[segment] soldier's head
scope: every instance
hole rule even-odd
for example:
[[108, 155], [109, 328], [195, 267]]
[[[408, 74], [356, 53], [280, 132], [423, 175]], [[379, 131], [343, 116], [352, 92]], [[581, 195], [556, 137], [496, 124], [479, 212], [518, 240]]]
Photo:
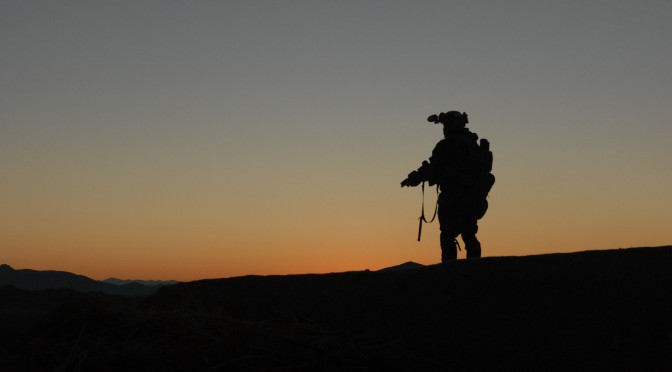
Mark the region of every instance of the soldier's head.
[[457, 111], [450, 111], [448, 112], [443, 112], [438, 115], [431, 115], [427, 120], [436, 124], [443, 123], [444, 134], [448, 135], [447, 134], [451, 132], [458, 131], [464, 128], [468, 122], [468, 116], [466, 112], [461, 113]]

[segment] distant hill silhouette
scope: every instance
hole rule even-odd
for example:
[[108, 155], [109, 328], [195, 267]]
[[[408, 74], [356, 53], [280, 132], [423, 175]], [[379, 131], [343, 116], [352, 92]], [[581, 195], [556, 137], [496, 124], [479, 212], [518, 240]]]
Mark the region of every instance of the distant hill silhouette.
[[3, 263], [0, 267], [0, 285], [10, 285], [19, 289], [32, 290], [59, 289], [59, 288], [76, 290], [82, 292], [98, 292], [115, 295], [138, 296], [146, 296], [155, 293], [158, 288], [157, 286], [149, 286], [134, 282], [125, 283], [122, 285], [118, 285], [97, 281], [84, 276], [62, 271], [41, 271], [26, 269], [16, 270]]
[[301, 370], [572, 371], [672, 371], [672, 246], [515, 257], [497, 257], [458, 261], [406, 270], [367, 271], [323, 274], [252, 276], [197, 281], [162, 287], [150, 297], [128, 297], [63, 290], [26, 291], [0, 286], [0, 371], [94, 370], [98, 371]]
[[145, 286], [152, 287], [168, 285], [174, 285], [180, 282], [173, 280], [124, 280], [116, 278], [109, 278], [104, 280], [102, 282], [113, 284], [119, 286], [125, 285], [133, 283], [137, 283]]
[[426, 266], [424, 265], [410, 261], [407, 262], [399, 265], [398, 265], [378, 270], [378, 272], [394, 271], [401, 270], [418, 269]]

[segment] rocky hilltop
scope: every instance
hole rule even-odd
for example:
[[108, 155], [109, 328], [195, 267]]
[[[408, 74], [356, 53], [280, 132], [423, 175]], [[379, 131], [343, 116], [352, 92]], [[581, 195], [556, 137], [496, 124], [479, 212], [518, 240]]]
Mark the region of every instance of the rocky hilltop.
[[672, 247], [655, 247], [457, 261], [442, 266], [403, 265], [403, 270], [368, 271], [325, 274], [273, 276], [252, 276], [182, 283], [161, 288], [152, 297], [124, 297], [64, 290], [24, 291], [8, 287], [0, 288], [0, 370], [92, 370], [181, 371], [204, 370], [387, 370], [491, 371], [500, 370], [533, 371], [672, 371]]

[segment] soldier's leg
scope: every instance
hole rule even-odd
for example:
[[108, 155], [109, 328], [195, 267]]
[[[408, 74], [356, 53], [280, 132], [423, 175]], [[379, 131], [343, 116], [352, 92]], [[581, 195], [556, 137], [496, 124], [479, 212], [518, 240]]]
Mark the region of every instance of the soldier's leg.
[[439, 206], [438, 215], [440, 226], [440, 242], [442, 255], [441, 256], [441, 261], [444, 262], [457, 259], [457, 244], [456, 239], [460, 232], [458, 220], [454, 214], [452, 209], [449, 203], [443, 202], [440, 201]]
[[481, 245], [476, 236], [478, 229], [477, 220], [470, 220], [465, 222], [461, 232], [461, 235], [464, 242], [466, 253], [466, 258], [477, 258], [481, 257]]

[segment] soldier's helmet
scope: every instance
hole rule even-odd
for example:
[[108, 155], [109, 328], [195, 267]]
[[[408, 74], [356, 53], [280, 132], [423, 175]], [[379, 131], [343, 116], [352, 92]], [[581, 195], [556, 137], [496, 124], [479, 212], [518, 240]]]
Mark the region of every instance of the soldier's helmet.
[[447, 112], [443, 112], [438, 115], [433, 115], [429, 116], [427, 120], [436, 124], [442, 123], [445, 126], [459, 126], [463, 127], [469, 122], [468, 117], [466, 112], [461, 113], [457, 111], [451, 111]]

